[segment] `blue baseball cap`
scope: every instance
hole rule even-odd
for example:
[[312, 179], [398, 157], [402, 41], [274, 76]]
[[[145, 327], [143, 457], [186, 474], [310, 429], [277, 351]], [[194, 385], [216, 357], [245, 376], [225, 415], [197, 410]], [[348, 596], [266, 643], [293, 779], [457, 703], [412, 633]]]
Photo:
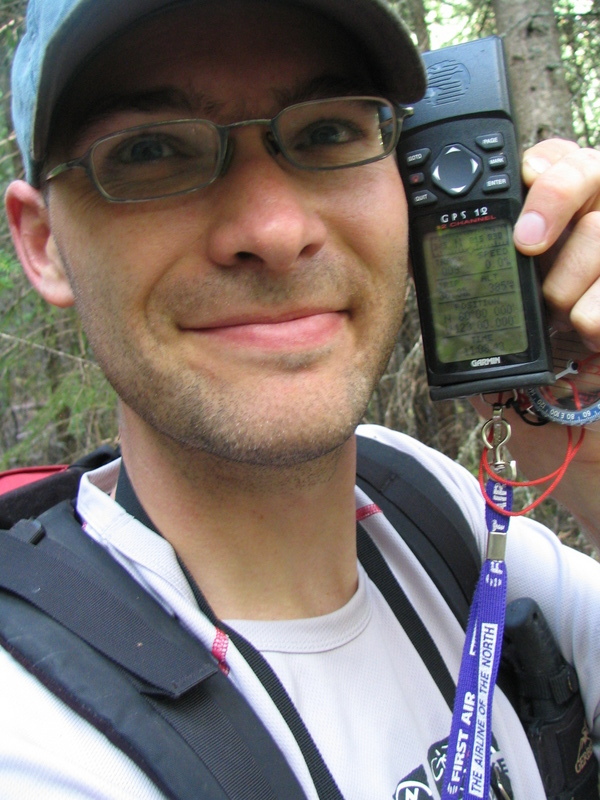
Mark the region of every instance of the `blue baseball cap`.
[[[26, 32], [17, 49], [12, 67], [12, 113], [16, 136], [23, 158], [27, 180], [34, 186], [39, 185], [41, 170], [45, 159], [53, 112], [61, 95], [81, 65], [105, 43], [147, 15], [181, 4], [181, 0], [29, 0], [26, 19]], [[364, 49], [383, 91], [393, 100], [403, 103], [415, 102], [423, 96], [426, 83], [421, 59], [404, 24], [383, 0], [270, 0], [276, 2], [306, 7], [331, 19], [349, 32]], [[215, 0], [195, 0], [200, 3]]]

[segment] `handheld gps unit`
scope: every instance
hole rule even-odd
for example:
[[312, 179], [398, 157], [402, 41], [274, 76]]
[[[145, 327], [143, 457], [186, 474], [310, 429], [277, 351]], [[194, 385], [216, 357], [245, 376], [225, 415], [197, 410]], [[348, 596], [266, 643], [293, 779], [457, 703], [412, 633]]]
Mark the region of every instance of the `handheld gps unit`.
[[538, 278], [533, 260], [520, 254], [513, 245], [512, 232], [523, 202], [519, 152], [509, 93], [502, 44], [498, 37], [491, 37], [423, 54], [428, 76], [428, 88], [425, 98], [414, 105], [414, 114], [406, 119], [397, 154], [409, 205], [410, 245], [431, 399], [443, 399], [553, 383], [554, 378]]

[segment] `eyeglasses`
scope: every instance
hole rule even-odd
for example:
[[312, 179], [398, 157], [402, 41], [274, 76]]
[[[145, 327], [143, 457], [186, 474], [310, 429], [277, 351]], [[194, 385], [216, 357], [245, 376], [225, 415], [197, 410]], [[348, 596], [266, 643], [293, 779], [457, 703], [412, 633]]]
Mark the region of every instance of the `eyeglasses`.
[[296, 168], [315, 171], [334, 170], [362, 165], [383, 159], [393, 152], [398, 142], [403, 119], [412, 113], [412, 108], [396, 107], [385, 99], [359, 96], [310, 101], [286, 107], [272, 119], [257, 119], [219, 125], [207, 120], [187, 119], [140, 125], [105, 136], [94, 142], [83, 156], [54, 167], [44, 178], [49, 181], [74, 168], [83, 168], [101, 195], [110, 202], [135, 202], [152, 200], [188, 193], [209, 185], [226, 171], [232, 156], [229, 134], [232, 129], [254, 125], [267, 126], [266, 145], [271, 154], [280, 155]]

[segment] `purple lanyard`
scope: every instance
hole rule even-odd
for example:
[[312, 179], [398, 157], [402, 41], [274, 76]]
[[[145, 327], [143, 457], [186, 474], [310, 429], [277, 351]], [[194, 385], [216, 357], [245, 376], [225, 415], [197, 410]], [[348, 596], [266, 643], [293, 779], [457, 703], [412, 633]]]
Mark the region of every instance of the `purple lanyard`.
[[[494, 510], [488, 505], [486, 509], [486, 520], [489, 534], [487, 554], [472, 601], [454, 706], [451, 730], [447, 753], [442, 800], [488, 800], [490, 787], [490, 760], [492, 729], [492, 704], [502, 647], [506, 606], [507, 576], [504, 558], [510, 517]], [[487, 494], [497, 506], [507, 511], [512, 510], [512, 487], [490, 479], [487, 484]], [[497, 461], [496, 469], [506, 467], [506, 463]]]

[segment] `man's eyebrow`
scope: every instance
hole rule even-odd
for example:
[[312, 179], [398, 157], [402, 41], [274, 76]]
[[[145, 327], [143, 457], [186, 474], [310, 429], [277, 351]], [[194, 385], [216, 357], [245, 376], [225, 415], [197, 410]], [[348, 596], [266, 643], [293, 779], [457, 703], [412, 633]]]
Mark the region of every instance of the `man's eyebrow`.
[[278, 101], [283, 105], [289, 105], [315, 99], [339, 96], [361, 95], [365, 94], [369, 95], [381, 93], [376, 87], [375, 82], [366, 75], [361, 76], [325, 74], [311, 79], [305, 83], [290, 89], [277, 90], [275, 93]]
[[219, 104], [209, 100], [203, 95], [195, 93], [192, 98], [188, 93], [173, 87], [166, 87], [151, 90], [110, 94], [95, 100], [93, 104], [79, 114], [74, 126], [76, 137], [81, 139], [87, 131], [103, 121], [120, 112], [126, 112], [137, 111], [145, 113], [151, 113], [163, 111], [174, 111], [184, 117], [196, 116], [200, 113], [208, 115], [218, 110]]

